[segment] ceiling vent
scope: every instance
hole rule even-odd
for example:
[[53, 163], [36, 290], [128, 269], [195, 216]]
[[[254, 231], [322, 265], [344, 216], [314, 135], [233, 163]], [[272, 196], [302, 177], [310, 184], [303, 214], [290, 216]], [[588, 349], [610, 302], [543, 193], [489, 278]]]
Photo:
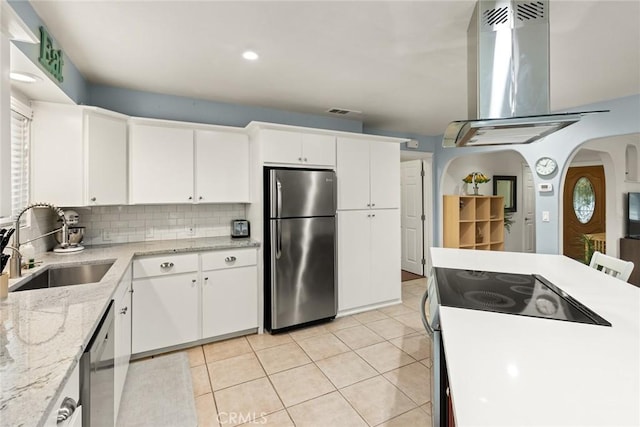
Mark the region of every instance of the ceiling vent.
[[518, 0], [479, 0], [476, 4], [467, 32], [468, 104], [468, 120], [452, 121], [444, 132], [443, 147], [450, 147], [530, 143], [576, 122], [589, 112], [550, 114], [549, 67], [549, 0], [530, 1]]
[[351, 110], [340, 108], [331, 108], [326, 111], [327, 112], [332, 114], [343, 115], [349, 115], [362, 114], [362, 112], [361, 111]]

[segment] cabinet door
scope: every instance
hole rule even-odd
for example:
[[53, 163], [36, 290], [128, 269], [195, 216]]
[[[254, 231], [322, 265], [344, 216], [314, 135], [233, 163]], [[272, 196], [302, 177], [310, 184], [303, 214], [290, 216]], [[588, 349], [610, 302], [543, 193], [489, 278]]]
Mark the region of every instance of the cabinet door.
[[82, 109], [74, 106], [45, 103], [33, 103], [33, 120], [31, 126], [31, 201], [44, 201], [61, 206], [81, 206], [85, 205], [84, 194], [84, 177], [83, 114]]
[[380, 303], [401, 298], [401, 238], [400, 211], [396, 208], [386, 210], [371, 210], [371, 238], [370, 242], [371, 258], [371, 275], [370, 279], [371, 287], [370, 291], [374, 303]]
[[335, 137], [331, 135], [302, 134], [302, 150], [303, 162], [304, 164], [322, 166], [335, 166], [336, 162], [336, 148]]
[[372, 208], [400, 208], [400, 158], [399, 145], [395, 143], [379, 142], [370, 142], [370, 180], [371, 202]]
[[337, 212], [338, 228], [338, 307], [339, 311], [345, 311], [370, 304], [372, 300], [370, 281], [371, 268], [370, 261], [370, 224], [371, 220], [369, 211], [341, 211]]
[[248, 136], [244, 134], [213, 131], [198, 131], [196, 133], [196, 193], [198, 202], [209, 203], [227, 203], [231, 202], [242, 203], [249, 203], [249, 145]]
[[193, 201], [194, 174], [193, 167], [194, 160], [193, 151], [193, 131], [189, 129], [147, 125], [133, 124], [131, 128], [130, 139], [130, 151], [131, 203], [139, 204], [178, 203], [189, 203]]
[[257, 266], [232, 268], [203, 272], [202, 313], [202, 338], [208, 338], [241, 331], [258, 327], [257, 278]]
[[339, 137], [337, 141], [337, 153], [336, 157], [337, 165], [338, 189], [338, 209], [365, 209], [369, 208], [370, 201], [369, 186], [369, 143], [367, 140], [343, 138]]
[[172, 346], [198, 340], [200, 336], [199, 325], [199, 290], [196, 273], [191, 273], [134, 280], [133, 285], [134, 290], [133, 297], [133, 331], [132, 350], [134, 354]]
[[122, 393], [128, 370], [131, 353], [132, 314], [131, 299], [131, 266], [127, 270], [116, 291], [116, 297], [114, 302], [115, 316], [114, 321], [115, 343], [114, 354], [114, 419], [117, 419]]
[[293, 132], [267, 129], [260, 131], [259, 138], [262, 144], [263, 162], [268, 163], [277, 163], [302, 164], [301, 134], [297, 132]]
[[127, 124], [125, 120], [89, 112], [85, 115], [85, 137], [87, 152], [87, 205], [102, 205], [127, 204]]

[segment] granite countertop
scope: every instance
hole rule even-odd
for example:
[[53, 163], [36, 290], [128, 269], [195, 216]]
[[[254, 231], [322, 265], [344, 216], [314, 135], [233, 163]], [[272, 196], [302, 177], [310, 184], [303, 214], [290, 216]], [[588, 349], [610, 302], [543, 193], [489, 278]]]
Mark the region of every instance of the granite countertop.
[[10, 290], [18, 287], [32, 276], [52, 266], [81, 264], [99, 261], [114, 261], [113, 265], [99, 283], [9, 293], [8, 299], [0, 300], [0, 420], [2, 425], [25, 426], [42, 425], [51, 412], [63, 386], [78, 362], [133, 257], [173, 253], [181, 253], [249, 247], [258, 247], [259, 243], [250, 239], [232, 239], [228, 237], [205, 238], [146, 242], [88, 247], [82, 252], [67, 254], [55, 254], [49, 251], [37, 258], [44, 262], [41, 266], [24, 273], [22, 278], [9, 280]]
[[560, 426], [573, 425], [612, 426], [640, 425], [640, 289], [561, 255], [517, 253], [431, 248], [433, 266], [541, 275], [611, 323], [611, 327], [451, 307], [440, 307], [440, 320], [456, 425], [461, 426]]

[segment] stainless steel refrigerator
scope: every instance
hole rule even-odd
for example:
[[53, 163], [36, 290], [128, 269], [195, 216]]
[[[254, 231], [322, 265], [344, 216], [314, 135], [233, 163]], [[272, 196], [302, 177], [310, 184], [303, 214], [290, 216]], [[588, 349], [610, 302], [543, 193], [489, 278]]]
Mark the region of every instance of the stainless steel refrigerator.
[[270, 168], [265, 168], [265, 328], [273, 332], [294, 326], [335, 317], [337, 312], [336, 267], [336, 176], [334, 171]]

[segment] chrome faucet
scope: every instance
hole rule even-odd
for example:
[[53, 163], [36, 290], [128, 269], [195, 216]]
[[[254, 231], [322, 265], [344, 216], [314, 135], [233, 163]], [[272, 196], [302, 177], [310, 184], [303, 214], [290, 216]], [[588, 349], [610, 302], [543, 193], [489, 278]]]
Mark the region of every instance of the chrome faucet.
[[10, 248], [14, 251], [10, 261], [10, 278], [14, 278], [21, 277], [22, 273], [21, 271], [22, 255], [20, 252], [20, 220], [22, 215], [27, 211], [33, 208], [44, 207], [52, 209], [59, 216], [62, 223], [62, 227], [49, 232], [35, 238], [34, 238], [22, 243], [27, 243], [55, 233], [60, 230], [62, 230], [62, 241], [60, 244], [63, 248], [68, 246], [68, 225], [63, 211], [54, 205], [49, 203], [36, 202], [25, 207], [16, 217], [14, 225], [15, 231], [13, 237], [13, 244]]

